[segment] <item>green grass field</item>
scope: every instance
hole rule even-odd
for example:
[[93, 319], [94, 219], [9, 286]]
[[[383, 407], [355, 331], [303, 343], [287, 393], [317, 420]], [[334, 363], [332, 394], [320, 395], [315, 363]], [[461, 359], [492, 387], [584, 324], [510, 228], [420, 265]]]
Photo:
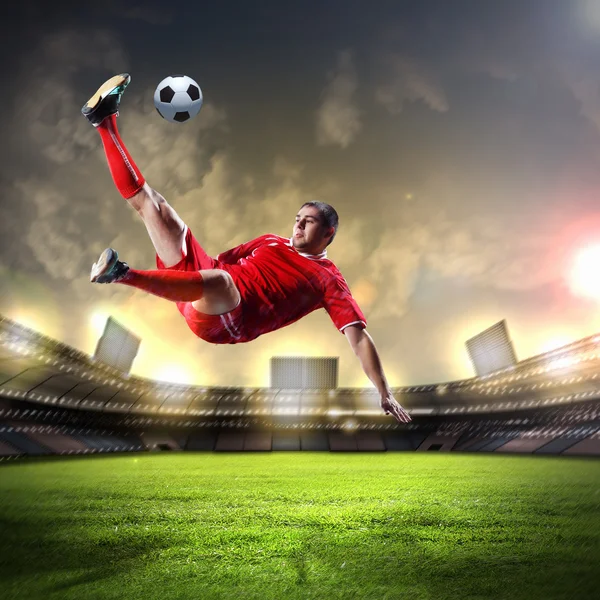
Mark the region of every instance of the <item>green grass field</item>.
[[257, 454], [168, 453], [91, 457], [74, 457], [1, 465], [0, 470], [0, 598], [34, 599], [268, 599], [503, 599], [587, 599], [597, 597], [600, 583], [600, 459], [425, 453], [351, 454], [288, 452]]

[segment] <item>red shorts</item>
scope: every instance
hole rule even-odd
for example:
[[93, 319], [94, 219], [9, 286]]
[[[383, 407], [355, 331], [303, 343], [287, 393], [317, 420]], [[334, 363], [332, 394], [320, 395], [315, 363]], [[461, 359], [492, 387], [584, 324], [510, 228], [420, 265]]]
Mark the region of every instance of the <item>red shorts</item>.
[[[207, 315], [196, 310], [190, 302], [176, 302], [177, 307], [185, 319], [190, 329], [199, 337], [208, 342], [216, 344], [232, 344], [244, 341], [242, 333], [242, 302], [230, 312], [220, 315]], [[209, 257], [193, 235], [188, 227], [185, 238], [186, 253], [182, 252], [182, 260], [173, 266], [166, 267], [157, 254], [156, 263], [158, 269], [185, 271], [196, 271], [220, 268], [220, 264], [216, 259]]]

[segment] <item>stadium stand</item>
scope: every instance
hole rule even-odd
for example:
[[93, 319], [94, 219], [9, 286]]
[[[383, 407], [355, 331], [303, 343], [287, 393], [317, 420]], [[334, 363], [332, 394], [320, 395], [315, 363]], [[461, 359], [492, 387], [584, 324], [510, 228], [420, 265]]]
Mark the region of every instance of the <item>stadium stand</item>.
[[174, 437], [164, 432], [144, 432], [141, 436], [143, 442], [148, 450], [166, 450], [175, 451], [182, 450], [185, 446], [185, 442], [182, 444], [174, 439]]
[[7, 442], [0, 440], [0, 457], [6, 458], [7, 457], [14, 457], [22, 455], [22, 452], [18, 450], [18, 449]]
[[233, 429], [219, 431], [214, 450], [218, 452], [243, 451], [244, 442], [244, 431], [239, 432]]
[[32, 440], [50, 449], [55, 454], [61, 454], [84, 453], [90, 450], [85, 444], [73, 437], [62, 433], [56, 428], [45, 426], [40, 428], [31, 427], [27, 434]]
[[328, 437], [326, 431], [320, 430], [322, 431], [303, 432], [300, 437], [300, 449], [308, 451], [326, 451], [330, 450]]
[[497, 452], [529, 453], [533, 453], [541, 448], [553, 439], [549, 437], [531, 438], [521, 436], [511, 440], [496, 449]]
[[272, 433], [259, 431], [254, 432], [250, 431], [246, 431], [244, 438], [244, 444], [243, 449], [246, 451], [272, 451]]
[[217, 435], [217, 431], [206, 431], [202, 430], [200, 431], [192, 432], [189, 436], [185, 449], [192, 451], [213, 451], [216, 445]]
[[52, 450], [47, 446], [36, 441], [28, 436], [23, 432], [9, 424], [4, 426], [0, 426], [0, 441], [2, 441], [17, 449], [20, 453], [33, 456], [46, 455], [52, 454]]
[[300, 440], [300, 434], [296, 432], [284, 431], [274, 431], [272, 441], [272, 451], [298, 451], [301, 449]]
[[600, 455], [600, 433], [594, 433], [588, 437], [575, 443], [564, 451], [563, 454], [572, 455]]
[[383, 434], [384, 444], [386, 449], [392, 451], [412, 451], [417, 449], [427, 436], [427, 434], [417, 433], [415, 434], [399, 432], [387, 432]]
[[358, 449], [357, 442], [355, 436], [341, 432], [333, 431], [328, 434], [330, 451], [357, 451]]
[[356, 437], [357, 447], [358, 451], [365, 451], [374, 452], [385, 451], [386, 449], [385, 445], [380, 432], [370, 431], [358, 431]]
[[189, 386], [159, 382], [124, 374], [72, 348], [30, 330], [4, 317], [0, 317], [0, 458], [24, 458], [31, 456], [160, 450], [219, 451], [330, 451], [334, 452], [435, 451], [486, 452], [600, 456], [600, 336], [589, 337], [552, 352], [528, 359], [492, 375], [460, 381], [396, 388], [392, 391], [414, 418], [410, 424], [400, 424], [382, 413], [377, 393], [373, 389], [295, 390], [253, 388]]
[[430, 435], [415, 449], [418, 451], [428, 451], [433, 450], [450, 451], [454, 447], [460, 436], [450, 436]]

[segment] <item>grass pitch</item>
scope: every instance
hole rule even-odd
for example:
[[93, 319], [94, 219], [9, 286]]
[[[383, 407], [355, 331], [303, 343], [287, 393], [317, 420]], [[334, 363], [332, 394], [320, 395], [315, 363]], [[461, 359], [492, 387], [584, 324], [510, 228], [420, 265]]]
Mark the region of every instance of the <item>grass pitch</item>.
[[286, 452], [258, 454], [181, 453], [59, 458], [0, 466], [0, 597], [31, 599], [236, 599], [330, 599], [484, 600], [584, 599], [597, 597], [600, 580], [600, 460], [580, 458], [418, 453], [346, 454]]

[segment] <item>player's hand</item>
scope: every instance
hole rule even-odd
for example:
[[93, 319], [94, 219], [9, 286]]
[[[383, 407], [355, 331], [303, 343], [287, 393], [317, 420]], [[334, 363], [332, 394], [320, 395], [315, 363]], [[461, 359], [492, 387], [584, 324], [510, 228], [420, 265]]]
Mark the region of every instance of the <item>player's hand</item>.
[[391, 393], [386, 393], [388, 394], [382, 396], [381, 401], [381, 406], [384, 411], [386, 415], [391, 414], [395, 418], [401, 423], [407, 423], [412, 420], [410, 416], [406, 411], [397, 401]]

